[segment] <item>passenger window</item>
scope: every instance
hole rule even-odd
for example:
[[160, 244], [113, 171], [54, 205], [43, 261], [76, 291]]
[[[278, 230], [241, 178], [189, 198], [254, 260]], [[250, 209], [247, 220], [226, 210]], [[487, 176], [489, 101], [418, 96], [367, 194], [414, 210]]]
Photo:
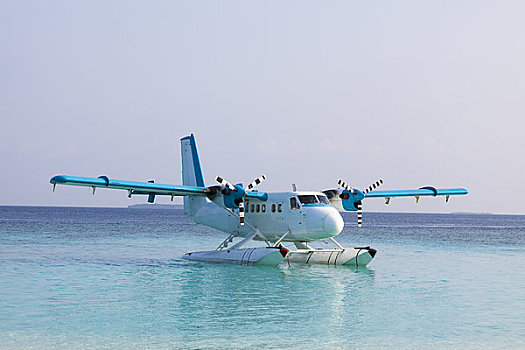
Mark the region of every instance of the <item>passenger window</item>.
[[275, 212], [276, 208], [275, 204], [272, 204], [271, 209], [272, 212]]
[[292, 210], [299, 209], [299, 207], [297, 203], [297, 199], [295, 197], [291, 197], [290, 200], [290, 206]]
[[282, 212], [282, 204], [278, 204], [277, 208], [278, 212]]
[[260, 206], [258, 203], [256, 206], [256, 212], [259, 213], [260, 211]]
[[252, 203], [250, 207], [250, 212], [252, 212], [253, 214], [254, 210], [254, 206]]
[[264, 204], [262, 204], [261, 209], [263, 213], [266, 211], [266, 205]]

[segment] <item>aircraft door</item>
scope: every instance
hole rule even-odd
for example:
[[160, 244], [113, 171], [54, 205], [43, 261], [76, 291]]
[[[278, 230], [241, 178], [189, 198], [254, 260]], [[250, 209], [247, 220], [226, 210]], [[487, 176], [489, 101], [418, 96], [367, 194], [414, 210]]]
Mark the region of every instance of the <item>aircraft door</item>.
[[292, 233], [300, 233], [305, 230], [305, 226], [306, 216], [301, 209], [301, 207], [298, 198], [294, 196], [289, 198], [289, 205], [288, 209], [290, 214], [289, 228]]

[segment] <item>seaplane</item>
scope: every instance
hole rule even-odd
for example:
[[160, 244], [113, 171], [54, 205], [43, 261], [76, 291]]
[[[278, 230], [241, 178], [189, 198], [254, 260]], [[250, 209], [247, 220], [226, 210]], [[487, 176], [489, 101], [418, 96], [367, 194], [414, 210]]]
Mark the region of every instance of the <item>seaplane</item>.
[[[267, 178], [264, 174], [245, 187], [240, 183], [234, 184], [219, 176], [215, 178], [216, 183], [206, 186], [205, 184], [194, 134], [181, 138], [182, 178], [182, 185], [160, 184], [150, 180], [146, 182], [129, 181], [112, 179], [105, 175], [94, 178], [63, 175], [55, 175], [50, 180], [54, 192], [56, 185], [69, 185], [91, 187], [94, 195], [97, 188], [125, 190], [130, 198], [136, 195], [146, 195], [148, 203], [154, 203], [156, 196], [169, 196], [173, 202], [175, 196], [184, 196], [184, 213], [195, 222], [224, 232], [229, 235], [214, 250], [189, 252], [182, 257], [186, 259], [210, 262], [222, 262], [246, 265], [280, 265], [285, 259], [290, 263], [367, 266], [378, 252], [369, 246], [344, 248], [335, 238], [343, 230], [344, 222], [340, 212], [345, 211], [357, 211], [358, 227], [362, 227], [362, 201], [369, 198], [384, 198], [387, 205], [393, 197], [415, 197], [417, 203], [422, 196], [445, 196], [447, 203], [451, 195], [466, 195], [468, 191], [462, 188], [439, 189], [431, 186], [427, 186], [411, 190], [376, 190], [383, 183], [381, 179], [362, 191], [353, 187], [341, 180], [337, 180], [338, 187], [320, 191], [298, 191], [293, 184], [291, 192], [259, 192], [255, 187]], [[315, 248], [310, 245], [316, 241], [323, 241], [331, 244], [332, 248]], [[266, 242], [256, 247], [248, 247], [252, 241]], [[284, 243], [292, 244], [296, 247], [285, 248]]]

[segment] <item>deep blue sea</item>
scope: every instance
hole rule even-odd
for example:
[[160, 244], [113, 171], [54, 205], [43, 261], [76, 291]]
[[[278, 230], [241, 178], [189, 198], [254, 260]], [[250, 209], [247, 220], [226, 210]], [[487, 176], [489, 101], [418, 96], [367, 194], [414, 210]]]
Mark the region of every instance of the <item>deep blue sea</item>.
[[193, 223], [183, 215], [182, 210], [163, 209], [20, 207], [0, 207], [0, 349], [302, 349], [469, 348], [525, 349], [525, 216], [438, 214], [396, 214], [364, 213], [364, 227], [357, 229], [355, 214], [343, 214], [347, 225], [337, 239], [345, 246], [369, 245], [379, 251], [367, 268], [302, 265], [271, 267], [243, 266], [186, 261], [180, 257], [188, 251], [216, 248], [226, 234]]

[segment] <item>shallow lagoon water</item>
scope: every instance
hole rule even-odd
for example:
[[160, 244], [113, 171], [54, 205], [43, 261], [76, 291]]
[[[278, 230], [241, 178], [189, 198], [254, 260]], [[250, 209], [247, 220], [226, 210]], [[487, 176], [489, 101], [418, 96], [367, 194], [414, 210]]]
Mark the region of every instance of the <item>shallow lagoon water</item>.
[[12, 349], [73, 348], [153, 348], [216, 349], [288, 348], [307, 349], [328, 348], [525, 348], [525, 216], [425, 214], [394, 214], [364, 213], [365, 227], [357, 229], [355, 214], [344, 214], [345, 229], [338, 239], [345, 246], [371, 245], [379, 251], [368, 268], [290, 265], [263, 267], [203, 263], [183, 260], [181, 256], [188, 251], [215, 248], [226, 236], [222, 233], [193, 223], [179, 210], [95, 208], [0, 207], [0, 348]]

